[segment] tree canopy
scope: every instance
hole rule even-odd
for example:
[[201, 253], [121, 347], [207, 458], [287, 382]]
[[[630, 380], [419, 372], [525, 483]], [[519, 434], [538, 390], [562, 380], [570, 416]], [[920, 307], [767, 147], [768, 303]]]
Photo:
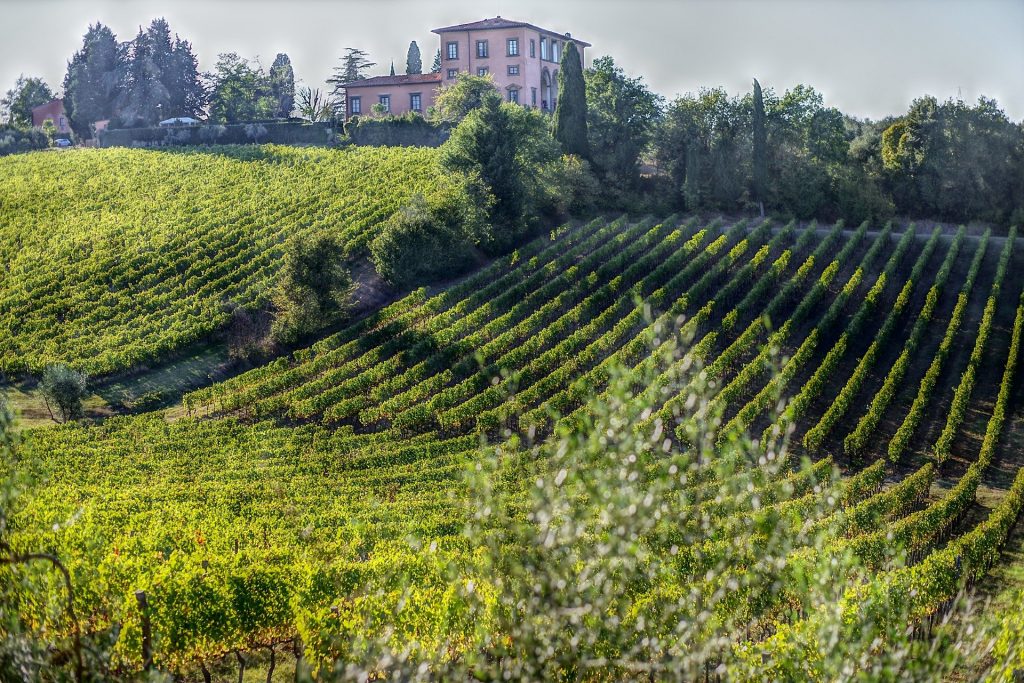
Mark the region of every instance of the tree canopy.
[[0, 102], [0, 118], [6, 124], [20, 126], [32, 126], [32, 108], [44, 104], [54, 99], [54, 95], [50, 88], [43, 79], [36, 77], [27, 77], [21, 74], [17, 79], [13, 88], [8, 90]]
[[651, 139], [655, 124], [659, 119], [661, 98], [650, 90], [641, 78], [629, 78], [612, 58], [607, 56], [596, 59], [585, 74], [588, 131], [592, 162], [596, 170], [614, 187], [624, 189], [634, 188], [639, 180], [639, 158]]

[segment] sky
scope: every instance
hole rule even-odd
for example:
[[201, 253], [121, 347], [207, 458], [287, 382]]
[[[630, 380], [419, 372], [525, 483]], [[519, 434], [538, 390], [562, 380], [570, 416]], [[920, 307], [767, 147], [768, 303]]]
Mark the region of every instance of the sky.
[[826, 104], [858, 117], [876, 119], [905, 112], [912, 100], [923, 94], [974, 102], [980, 94], [995, 98], [1013, 121], [1024, 121], [1024, 0], [448, 0], [444, 3], [415, 0], [0, 0], [0, 92], [10, 88], [20, 73], [40, 76], [59, 91], [68, 59], [78, 49], [88, 24], [99, 21], [110, 26], [121, 40], [129, 40], [155, 17], [166, 17], [172, 30], [193, 43], [202, 70], [212, 70], [218, 53], [234, 51], [247, 58], [258, 57], [268, 69], [278, 51], [287, 53], [302, 84], [321, 88], [347, 46], [363, 48], [377, 64], [372, 74], [387, 74], [393, 59], [398, 73], [403, 73], [409, 40], [418, 41], [427, 70], [440, 41], [430, 29], [499, 15], [575, 36], [594, 44], [585, 54], [588, 64], [593, 57], [608, 54], [631, 75], [642, 76], [650, 87], [667, 98], [717, 85], [734, 94], [749, 92], [752, 77], [779, 93], [801, 82], [822, 92]]

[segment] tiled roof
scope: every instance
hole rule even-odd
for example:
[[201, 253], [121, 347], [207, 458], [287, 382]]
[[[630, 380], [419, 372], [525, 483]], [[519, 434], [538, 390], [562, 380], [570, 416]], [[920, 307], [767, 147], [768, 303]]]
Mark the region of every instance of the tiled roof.
[[558, 36], [565, 39], [570, 40], [583, 47], [591, 47], [589, 43], [570, 36], [546, 29], [541, 28], [529, 23], [510, 20], [499, 17], [485, 19], [478, 21], [434, 29], [432, 32], [439, 34], [449, 32], [482, 30], [525, 27], [544, 33]]
[[440, 73], [427, 73], [425, 74], [419, 74], [387, 76], [377, 76], [359, 80], [343, 84], [342, 87], [348, 88], [363, 87], [425, 83], [440, 83], [442, 78]]

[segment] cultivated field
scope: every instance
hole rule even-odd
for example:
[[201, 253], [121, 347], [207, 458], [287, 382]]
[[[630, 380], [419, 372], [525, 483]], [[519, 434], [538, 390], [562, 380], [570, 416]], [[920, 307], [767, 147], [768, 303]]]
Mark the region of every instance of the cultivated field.
[[38, 372], [48, 363], [64, 361], [93, 375], [109, 374], [159, 360], [209, 336], [227, 320], [229, 302], [249, 306], [266, 297], [277, 272], [286, 241], [299, 235], [331, 231], [354, 256], [364, 252], [376, 225], [394, 212], [410, 195], [440, 182], [434, 150], [391, 148], [311, 149], [266, 146], [217, 148], [217, 152], [161, 152], [121, 149], [93, 150], [62, 154], [14, 155], [0, 159], [0, 262], [6, 266], [0, 282], [0, 371], [8, 373]]
[[[682, 649], [699, 667], [767, 661], [827, 619], [805, 576], [835, 558], [855, 558], [858, 569], [841, 581], [836, 599], [843, 614], [924, 624], [947, 607], [963, 581], [983, 582], [1024, 504], [1024, 428], [1020, 358], [1024, 253], [1014, 238], [956, 230], [778, 223], [622, 216], [556, 230], [445, 289], [418, 290], [302, 351], [185, 396], [177, 421], [158, 413], [25, 432], [19, 465], [38, 482], [17, 513], [14, 537], [20, 547], [47, 547], [66, 559], [79, 589], [77, 608], [86, 631], [122, 626], [115, 652], [125, 667], [141, 665], [140, 614], [133, 593], [147, 590], [157, 663], [184, 670], [231, 652], [299, 639], [313, 665], [347, 658], [363, 639], [460, 657], [488, 638], [501, 638], [504, 589], [492, 574], [496, 557], [532, 556], [531, 536], [506, 532], [538, 523], [540, 481], [554, 481], [590, 501], [607, 489], [586, 487], [599, 470], [563, 468], [571, 433], [623, 445], [622, 496], [649, 483], [629, 539], [645, 577], [603, 605], [631, 636], [614, 646], [654, 662]], [[51, 193], [30, 182], [34, 167], [57, 162], [44, 155], [2, 161], [17, 182], [0, 190], [10, 236], [0, 257], [12, 264], [0, 300], [5, 366], [30, 366], [59, 357], [99, 371], [116, 370], [198, 339], [219, 325], [222, 297], [251, 301], [266, 287], [278, 244], [291, 231], [341, 225], [354, 249], [365, 243], [367, 228], [403, 199], [394, 189], [429, 182], [423, 151], [316, 152], [275, 150], [254, 166], [225, 155], [214, 172], [196, 167], [198, 156], [123, 151], [69, 156], [65, 189]], [[100, 194], [78, 226], [59, 207], [89, 189]], [[702, 622], [685, 635], [672, 632], [687, 600], [701, 604]], [[105, 294], [102, 307], [61, 296], [71, 281]], [[403, 178], [383, 184], [359, 165], [319, 163], [338, 154]], [[690, 456], [715, 450], [746, 453], [722, 466]], [[66, 618], [35, 605], [40, 624], [66, 632]], [[905, 597], [910, 615], [877, 609], [896, 594]], [[786, 561], [765, 575], [762, 560], [775, 553]], [[488, 489], [470, 475], [481, 467], [491, 475]], [[624, 421], [608, 412], [625, 394]], [[103, 241], [84, 240], [99, 225]], [[602, 532], [586, 541], [605, 548]], [[42, 341], [63, 320], [55, 341]]]

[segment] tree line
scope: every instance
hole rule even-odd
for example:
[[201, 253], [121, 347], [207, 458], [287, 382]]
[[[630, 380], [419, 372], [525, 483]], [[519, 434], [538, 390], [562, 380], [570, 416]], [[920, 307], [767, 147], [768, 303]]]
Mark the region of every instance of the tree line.
[[[875, 121], [858, 119], [827, 105], [815, 88], [801, 84], [781, 94], [754, 81], [751, 92], [733, 96], [721, 88], [706, 88], [665, 101], [639, 78], [628, 75], [609, 57], [596, 58], [588, 69], [580, 70], [563, 53], [553, 129], [565, 152], [586, 161], [605, 188], [598, 200], [608, 208], [655, 210], [755, 211], [795, 217], [876, 221], [899, 215], [958, 221], [977, 219], [1003, 224], [1020, 223], [1024, 214], [1024, 126], [1009, 119], [994, 100], [982, 97], [974, 105], [953, 99], [942, 102], [928, 94], [914, 101], [906, 113]], [[77, 136], [90, 137], [92, 123], [109, 118], [112, 127], [151, 126], [163, 118], [196, 117], [215, 123], [248, 122], [299, 115], [310, 121], [331, 121], [345, 111], [344, 84], [366, 78], [376, 63], [360, 48], [348, 48], [327, 82], [331, 90], [298, 87], [288, 55], [279, 53], [269, 69], [235, 53], [222, 53], [211, 73], [201, 73], [191, 44], [172, 32], [165, 19], [156, 19], [132, 40], [121, 44], [109, 28], [99, 23], [89, 27], [80, 50], [71, 58], [63, 84], [65, 107]], [[43, 79], [22, 76], [0, 102], [6, 124], [25, 127], [31, 124], [31, 108], [55, 97]], [[412, 40], [406, 56], [406, 74], [424, 72], [419, 46]], [[16, 151], [21, 143], [12, 136], [7, 146]], [[441, 69], [438, 52], [430, 69]]]

